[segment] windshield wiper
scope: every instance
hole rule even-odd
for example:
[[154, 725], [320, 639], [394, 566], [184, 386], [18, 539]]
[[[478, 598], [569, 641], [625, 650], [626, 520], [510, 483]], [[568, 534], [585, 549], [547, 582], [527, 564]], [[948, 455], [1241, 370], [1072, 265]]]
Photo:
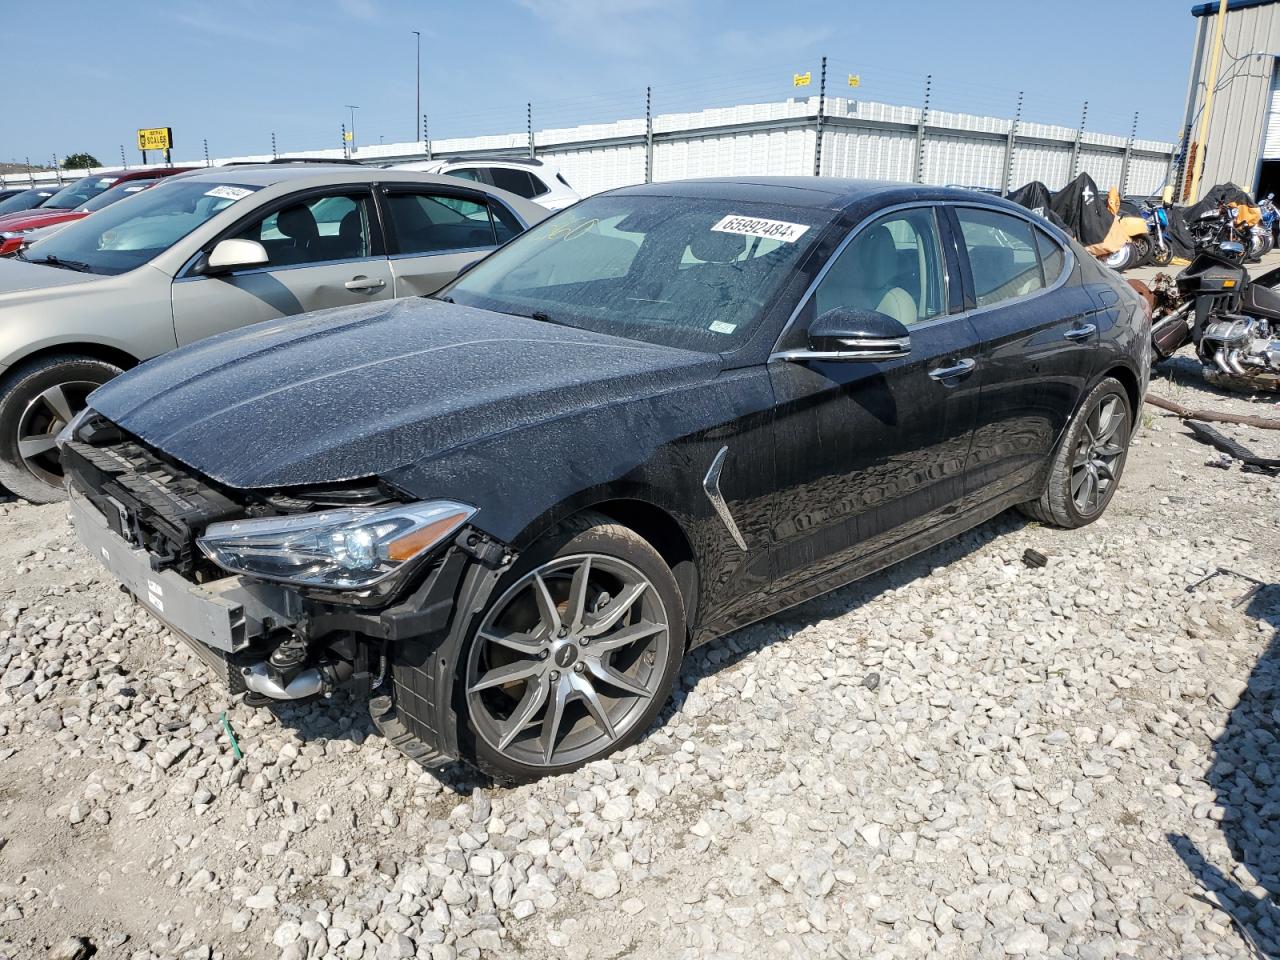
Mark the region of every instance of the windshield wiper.
[[33, 263], [42, 264], [68, 269], [78, 272], [82, 272], [89, 273], [93, 272], [89, 264], [80, 261], [63, 259], [53, 255], [48, 255], [42, 258], [29, 261]]
[[546, 313], [541, 311], [535, 311], [528, 315], [529, 318], [540, 322], [549, 323], [557, 325], [566, 325], [555, 319]]

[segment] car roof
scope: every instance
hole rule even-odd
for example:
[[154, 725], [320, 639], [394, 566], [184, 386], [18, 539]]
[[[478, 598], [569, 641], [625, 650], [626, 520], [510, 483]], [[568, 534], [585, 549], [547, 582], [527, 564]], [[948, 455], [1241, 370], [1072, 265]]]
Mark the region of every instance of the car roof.
[[985, 204], [1007, 205], [1016, 210], [1023, 209], [999, 197], [967, 189], [908, 183], [828, 177], [753, 177], [712, 178], [644, 184], [620, 188], [613, 193], [641, 194], [782, 204], [790, 206], [845, 210], [857, 207], [877, 207], [917, 200], [979, 201]]
[[233, 183], [266, 187], [278, 184], [307, 185], [323, 186], [330, 183], [383, 182], [435, 183], [457, 187], [457, 178], [417, 171], [405, 171], [369, 166], [355, 166], [336, 164], [331, 166], [309, 163], [296, 166], [267, 164], [213, 167], [184, 175], [181, 179], [215, 183]]

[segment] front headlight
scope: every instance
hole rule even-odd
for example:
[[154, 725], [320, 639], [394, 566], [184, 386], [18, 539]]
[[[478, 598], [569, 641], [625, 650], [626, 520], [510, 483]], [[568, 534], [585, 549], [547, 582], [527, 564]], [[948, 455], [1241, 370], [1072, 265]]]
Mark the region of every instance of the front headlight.
[[324, 512], [211, 524], [197, 542], [206, 555], [217, 565], [230, 572], [306, 586], [339, 589], [360, 589], [375, 585], [432, 550], [476, 513], [474, 506], [443, 500], [388, 507], [343, 509]]

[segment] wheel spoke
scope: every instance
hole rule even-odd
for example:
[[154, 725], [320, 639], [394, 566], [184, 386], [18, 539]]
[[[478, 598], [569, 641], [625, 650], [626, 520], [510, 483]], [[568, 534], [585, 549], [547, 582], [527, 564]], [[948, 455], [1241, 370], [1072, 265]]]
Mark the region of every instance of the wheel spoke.
[[505, 750], [523, 730], [527, 728], [547, 697], [549, 684], [546, 680], [527, 684], [523, 696], [503, 729], [498, 750]]
[[570, 630], [575, 632], [581, 629], [585, 618], [585, 611], [589, 579], [591, 571], [591, 559], [588, 555], [574, 572], [570, 588], [566, 612], [568, 616]]
[[640, 697], [650, 698], [652, 694], [647, 688], [637, 681], [606, 664], [597, 660], [587, 660], [587, 669], [599, 680], [616, 688]]
[[474, 692], [528, 679], [537, 675], [543, 668], [543, 664], [537, 661], [518, 661], [507, 665], [490, 670], [473, 685], [469, 688], [469, 692]]
[[554, 684], [542, 725], [541, 735], [543, 751], [543, 763], [551, 765], [559, 729], [570, 689], [570, 682], [567, 677], [563, 677]]
[[1090, 459], [1090, 447], [1086, 444], [1082, 443], [1078, 447], [1072, 463], [1073, 470], [1084, 466]]
[[555, 603], [541, 574], [535, 574], [533, 581], [533, 587], [541, 619], [552, 635], [556, 634], [563, 625]]
[[56, 434], [48, 433], [19, 439], [18, 444], [19, 455], [24, 459], [29, 459], [53, 449], [56, 445]]
[[62, 384], [56, 384], [41, 393], [39, 398], [65, 423], [69, 423], [74, 417], [74, 412], [67, 397]]
[[1072, 496], [1079, 504], [1081, 493], [1089, 477], [1087, 465], [1072, 474]]
[[483, 630], [479, 632], [479, 637], [484, 640], [526, 655], [535, 653], [542, 647], [542, 641], [527, 633], [513, 632], [499, 633], [492, 630]]
[[1123, 421], [1123, 417], [1120, 412], [1118, 399], [1111, 397], [1101, 405], [1099, 415], [1101, 419], [1100, 428], [1096, 440], [1096, 445], [1104, 445], [1110, 442]]
[[609, 630], [627, 613], [648, 587], [647, 581], [640, 581], [626, 586], [618, 596], [613, 599], [595, 621], [584, 626], [581, 632], [585, 636], [594, 638]]
[[624, 628], [612, 634], [591, 641], [590, 649], [597, 654], [617, 650], [632, 643], [652, 636], [666, 629], [666, 625], [643, 621]]
[[611, 740], [616, 738], [615, 730], [607, 711], [601, 702], [593, 684], [579, 674], [570, 674], [573, 687], [585, 704], [588, 711], [597, 724]]

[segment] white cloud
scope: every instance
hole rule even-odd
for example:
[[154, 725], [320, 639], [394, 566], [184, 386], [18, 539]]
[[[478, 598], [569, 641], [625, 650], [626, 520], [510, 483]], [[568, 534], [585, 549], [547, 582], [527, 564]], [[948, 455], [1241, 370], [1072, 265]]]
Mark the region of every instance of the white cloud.
[[678, 25], [687, 20], [690, 4], [685, 0], [517, 0], [518, 4], [548, 24], [553, 31], [580, 44], [589, 45], [597, 50], [617, 55], [648, 56], [654, 52], [649, 44], [660, 40], [669, 46], [679, 35]]

